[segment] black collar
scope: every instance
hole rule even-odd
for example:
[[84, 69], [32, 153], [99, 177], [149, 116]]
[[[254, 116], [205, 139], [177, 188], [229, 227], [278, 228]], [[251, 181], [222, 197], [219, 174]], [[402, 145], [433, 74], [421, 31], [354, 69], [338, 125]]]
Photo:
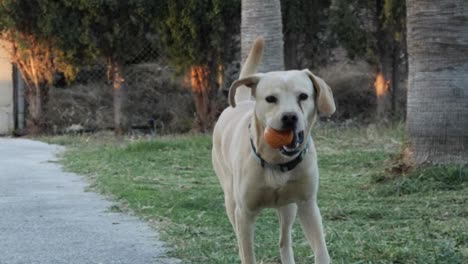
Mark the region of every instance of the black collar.
[[304, 158], [309, 149], [311, 141], [309, 137], [307, 142], [304, 147], [299, 153], [297, 157], [290, 161], [285, 163], [277, 164], [271, 164], [267, 162], [262, 158], [260, 154], [258, 154], [254, 145], [252, 138], [250, 136], [250, 142], [251, 150], [253, 154], [255, 160], [264, 168], [266, 167], [283, 172], [285, 172], [293, 170]]

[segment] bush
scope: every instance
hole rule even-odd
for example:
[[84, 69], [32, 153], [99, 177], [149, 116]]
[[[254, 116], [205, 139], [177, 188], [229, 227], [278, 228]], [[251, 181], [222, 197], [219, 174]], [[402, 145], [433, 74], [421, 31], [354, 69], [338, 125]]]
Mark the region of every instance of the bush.
[[331, 64], [318, 70], [317, 75], [325, 80], [332, 89], [337, 107], [337, 110], [333, 117], [339, 120], [354, 119], [360, 119], [365, 120], [371, 118], [374, 114], [376, 107], [376, 96], [373, 87], [372, 67], [367, 63], [363, 61], [357, 61], [353, 62], [345, 60], [342, 60], [337, 63]]

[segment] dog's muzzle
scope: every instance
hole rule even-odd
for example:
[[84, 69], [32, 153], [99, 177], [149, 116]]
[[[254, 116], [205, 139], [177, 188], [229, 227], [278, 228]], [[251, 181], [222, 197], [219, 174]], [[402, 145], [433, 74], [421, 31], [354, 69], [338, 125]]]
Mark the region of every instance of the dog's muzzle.
[[293, 136], [293, 140], [291, 144], [284, 146], [280, 149], [280, 152], [284, 155], [288, 156], [292, 156], [300, 152], [301, 151], [300, 147], [304, 141], [304, 131], [302, 130], [300, 131], [295, 131]]

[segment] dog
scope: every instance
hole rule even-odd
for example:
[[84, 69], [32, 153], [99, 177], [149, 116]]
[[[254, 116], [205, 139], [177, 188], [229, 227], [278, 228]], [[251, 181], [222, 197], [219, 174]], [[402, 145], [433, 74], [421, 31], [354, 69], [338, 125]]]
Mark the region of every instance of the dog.
[[[292, 250], [291, 229], [297, 213], [303, 230], [315, 254], [315, 263], [324, 264], [331, 263], [324, 237], [321, 216], [317, 203], [318, 180], [319, 176], [316, 151], [310, 133], [318, 115], [332, 115], [336, 109], [331, 89], [324, 81], [307, 70], [298, 70], [256, 73], [256, 68], [260, 64], [264, 47], [264, 39], [260, 36], [255, 42], [241, 70], [240, 78], [231, 85], [229, 92], [229, 107], [222, 112], [215, 126], [213, 134], [212, 163], [224, 193], [226, 211], [237, 237], [240, 258], [243, 264], [255, 264], [254, 241], [254, 226], [256, 217], [263, 208], [277, 208], [280, 225], [280, 239], [279, 243], [281, 260], [283, 264], [295, 263]], [[293, 142], [278, 149], [272, 148], [265, 142], [264, 133], [268, 128], [283, 131], [294, 131]]]

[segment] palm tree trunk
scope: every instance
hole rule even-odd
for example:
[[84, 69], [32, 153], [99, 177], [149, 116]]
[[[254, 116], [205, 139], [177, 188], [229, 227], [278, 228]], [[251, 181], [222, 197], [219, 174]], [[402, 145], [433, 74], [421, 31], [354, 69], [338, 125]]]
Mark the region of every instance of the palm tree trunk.
[[439, 163], [468, 163], [468, 33], [468, 0], [442, 0], [438, 1], [426, 0], [407, 0], [407, 38], [409, 58], [409, 83], [407, 109], [407, 135], [413, 161], [419, 164], [424, 162]]
[[281, 6], [280, 0], [242, 0], [241, 29], [241, 48], [242, 62], [245, 61], [255, 39], [262, 34], [265, 40], [265, 45], [263, 63], [259, 68], [259, 72], [263, 72], [284, 70], [283, 41]]

